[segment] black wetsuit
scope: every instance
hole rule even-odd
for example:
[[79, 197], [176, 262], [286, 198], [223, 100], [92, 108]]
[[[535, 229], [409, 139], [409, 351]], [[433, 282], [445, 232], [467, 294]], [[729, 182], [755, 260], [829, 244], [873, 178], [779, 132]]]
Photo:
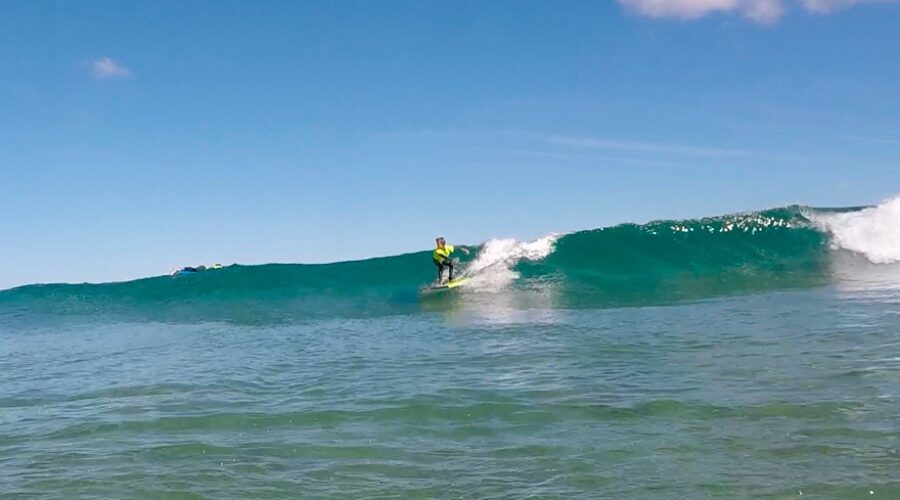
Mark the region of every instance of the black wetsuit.
[[443, 271], [445, 267], [449, 269], [448, 279], [453, 281], [453, 263], [452, 259], [448, 257], [441, 261], [433, 258], [433, 263], [437, 266], [438, 270], [438, 282], [441, 283], [443, 276]]

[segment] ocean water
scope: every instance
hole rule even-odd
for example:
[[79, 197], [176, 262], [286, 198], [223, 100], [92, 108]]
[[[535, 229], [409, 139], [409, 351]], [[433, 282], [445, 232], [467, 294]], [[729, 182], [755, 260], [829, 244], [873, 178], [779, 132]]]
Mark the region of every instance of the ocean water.
[[101, 285], [33, 285], [0, 292], [0, 495], [4, 498], [586, 498], [672, 499], [737, 498], [900, 498], [900, 265], [900, 199], [876, 207], [832, 210], [794, 207], [696, 220], [618, 226], [526, 241], [488, 240], [464, 263], [473, 277], [469, 285], [451, 292], [424, 296], [418, 291], [433, 275], [428, 252], [339, 264], [239, 266], [174, 278], [166, 276]]

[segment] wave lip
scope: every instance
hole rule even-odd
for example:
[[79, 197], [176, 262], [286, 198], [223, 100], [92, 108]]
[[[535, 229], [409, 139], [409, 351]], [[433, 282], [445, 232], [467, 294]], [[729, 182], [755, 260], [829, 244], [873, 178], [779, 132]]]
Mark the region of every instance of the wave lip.
[[512, 238], [494, 239], [488, 241], [483, 244], [472, 262], [468, 264], [466, 272], [472, 276], [470, 284], [466, 287], [474, 291], [491, 292], [499, 292], [521, 277], [515, 269], [521, 261], [538, 261], [545, 258], [554, 251], [556, 242], [560, 236], [556, 234], [551, 234], [535, 240], [522, 242]]
[[876, 206], [854, 211], [831, 212], [825, 211], [810, 211], [810, 219], [829, 235], [832, 249], [843, 249], [863, 256], [874, 264], [891, 264], [900, 262], [900, 195]]

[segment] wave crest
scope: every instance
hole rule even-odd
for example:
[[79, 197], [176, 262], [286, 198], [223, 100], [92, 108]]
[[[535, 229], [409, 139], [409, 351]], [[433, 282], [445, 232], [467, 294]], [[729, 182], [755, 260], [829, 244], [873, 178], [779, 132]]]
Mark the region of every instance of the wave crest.
[[535, 240], [522, 242], [511, 238], [489, 240], [484, 243], [472, 262], [467, 266], [467, 273], [473, 276], [469, 286], [472, 290], [497, 292], [504, 289], [521, 276], [515, 269], [518, 264], [523, 261], [537, 261], [545, 258], [553, 252], [559, 235], [551, 234]]
[[877, 206], [854, 211], [837, 213], [819, 212], [811, 212], [810, 217], [817, 225], [830, 234], [831, 248], [846, 250], [864, 256], [871, 262], [877, 264], [888, 264], [900, 262], [900, 196], [891, 199]]

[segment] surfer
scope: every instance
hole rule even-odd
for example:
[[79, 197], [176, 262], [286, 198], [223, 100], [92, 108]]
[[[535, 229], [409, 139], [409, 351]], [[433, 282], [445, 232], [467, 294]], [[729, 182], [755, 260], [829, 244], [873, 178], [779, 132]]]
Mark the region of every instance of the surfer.
[[192, 266], [185, 266], [179, 269], [177, 269], [171, 274], [175, 275], [183, 273], [196, 273], [204, 271], [208, 269], [221, 269], [224, 267], [220, 264], [216, 263], [208, 267], [202, 265], [194, 267]]
[[[448, 282], [453, 280], [453, 266], [454, 262], [450, 255], [454, 252], [455, 247], [451, 245], [447, 245], [443, 236], [436, 238], [436, 248], [433, 253], [433, 262], [437, 268], [438, 276], [438, 283], [441, 284], [447, 283], [443, 280], [443, 273], [445, 266], [448, 270]], [[470, 250], [460, 245], [459, 249], [464, 253], [468, 255]]]

